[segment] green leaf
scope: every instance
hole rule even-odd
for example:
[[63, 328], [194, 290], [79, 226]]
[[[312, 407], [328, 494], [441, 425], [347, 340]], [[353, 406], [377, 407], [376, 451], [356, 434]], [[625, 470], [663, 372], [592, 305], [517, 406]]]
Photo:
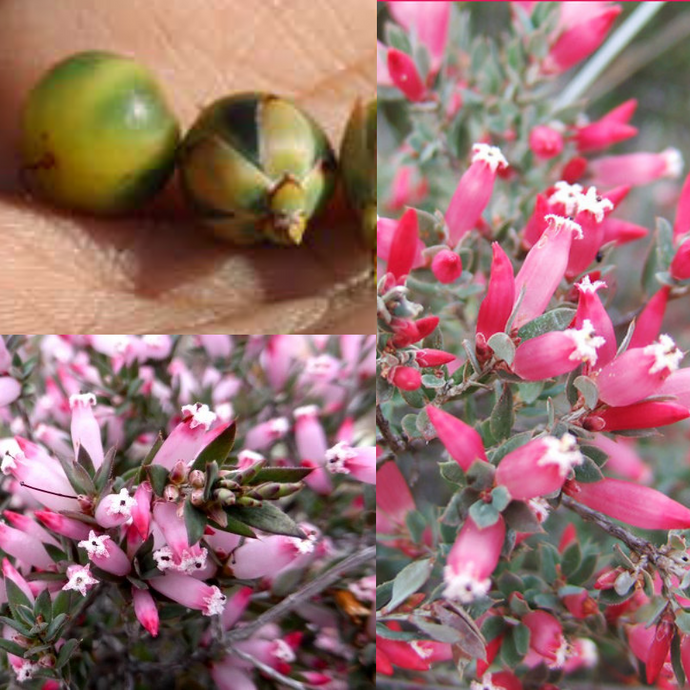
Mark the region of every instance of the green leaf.
[[554, 582], [558, 576], [557, 566], [560, 561], [560, 556], [555, 546], [547, 543], [543, 543], [540, 545], [541, 567], [541, 571], [544, 578], [547, 582]]
[[504, 383], [502, 392], [491, 413], [490, 422], [491, 433], [498, 442], [508, 437], [514, 423], [514, 413], [512, 389], [510, 383]]
[[68, 622], [69, 616], [65, 613], [61, 613], [54, 617], [48, 628], [46, 632], [46, 640], [53, 640], [61, 636], [62, 629], [64, 625]]
[[78, 647], [80, 640], [72, 638], [67, 640], [60, 649], [56, 663], [56, 668], [60, 669], [66, 665], [71, 657]]
[[246, 524], [228, 514], [226, 510], [226, 517], [227, 523], [224, 527], [212, 520], [212, 526], [214, 529], [218, 529], [250, 538], [256, 538], [255, 532]]
[[116, 447], [112, 446], [105, 455], [103, 463], [98, 469], [94, 478], [94, 482], [97, 492], [100, 493], [104, 488], [111, 477], [116, 451]]
[[219, 471], [219, 467], [217, 461], [212, 461], [206, 465], [206, 479], [204, 489], [204, 496], [203, 494], [204, 501], [209, 501], [211, 498], [215, 483], [218, 477]]
[[576, 310], [571, 308], [561, 307], [548, 312], [525, 324], [519, 329], [518, 334], [522, 341], [534, 338], [549, 332], [565, 330], [570, 324], [575, 316]]
[[403, 390], [399, 390], [403, 398], [407, 403], [409, 405], [414, 408], [419, 409], [423, 408], [427, 402], [427, 401], [420, 389], [411, 391]]
[[514, 343], [508, 334], [499, 332], [492, 335], [487, 342], [489, 346], [493, 351], [497, 358], [504, 361], [510, 366], [513, 362], [516, 348]]
[[12, 641], [0, 637], [0, 648], [7, 652], [19, 657], [22, 658], [27, 649]]
[[169, 471], [162, 465], [151, 464], [147, 466], [147, 474], [153, 490], [157, 496], [162, 496], [165, 488], [168, 482]]
[[226, 509], [226, 515], [250, 526], [270, 533], [279, 534], [301, 538], [305, 538], [304, 534], [295, 522], [287, 515], [277, 507], [271, 503], [265, 502], [260, 506], [251, 508], [236, 506], [232, 506]]
[[511, 629], [504, 638], [501, 647], [501, 658], [503, 659], [504, 665], [510, 668], [515, 668], [522, 661], [523, 655], [518, 652], [516, 645], [516, 640]]
[[56, 596], [52, 603], [52, 615], [54, 619], [61, 614], [66, 613], [70, 610], [71, 604], [71, 592], [68, 590], [60, 590]]
[[465, 474], [456, 461], [440, 462], [439, 465], [439, 469], [442, 477], [447, 481], [459, 485], [463, 485], [465, 481]]
[[524, 445], [532, 439], [532, 431], [527, 431], [514, 435], [493, 452], [491, 459], [494, 464], [498, 463], [506, 455], [516, 449]]
[[38, 620], [40, 615], [46, 623], [50, 623], [52, 619], [51, 599], [48, 590], [44, 588], [36, 598], [34, 605], [34, 614]]
[[538, 399], [543, 389], [544, 385], [543, 380], [538, 382], [527, 382], [518, 384], [518, 389], [520, 397], [526, 405], [531, 405]]
[[445, 384], [445, 380], [430, 374], [424, 374], [421, 378], [423, 386], [427, 388], [442, 388]]
[[595, 553], [590, 553], [585, 555], [578, 570], [574, 574], [569, 577], [569, 582], [578, 585], [584, 585], [593, 575], [597, 567], [598, 555]]
[[418, 640], [420, 636], [418, 632], [412, 632], [393, 630], [389, 628], [381, 622], [377, 622], [376, 627], [376, 632], [377, 636], [393, 640], [408, 641]]
[[189, 545], [195, 545], [202, 537], [207, 523], [207, 518], [206, 514], [192, 505], [190, 500], [186, 500], [184, 507], [184, 519], [188, 537]]
[[581, 452], [595, 462], [598, 467], [603, 467], [608, 459], [608, 454], [598, 447], [590, 445], [584, 444], [580, 446]]
[[77, 494], [86, 494], [91, 495], [95, 494], [95, 487], [91, 478], [84, 467], [72, 461], [58, 455], [58, 459], [67, 478], [70, 484]]
[[591, 458], [584, 454], [583, 455], [583, 461], [581, 464], [574, 467], [575, 475], [576, 480], [583, 483], [592, 483], [602, 480], [604, 477], [601, 471], [595, 462]]
[[491, 615], [486, 618], [482, 624], [481, 631], [487, 642], [490, 642], [499, 636], [506, 628], [506, 624], [503, 616]]
[[417, 429], [425, 440], [428, 441], [433, 440], [437, 435], [435, 430], [429, 418], [426, 408], [423, 408], [416, 417], [416, 425]]
[[492, 501], [491, 505], [501, 513], [508, 506], [511, 501], [510, 495], [506, 487], [502, 486], [499, 486], [491, 491]]
[[300, 481], [313, 471], [313, 468], [291, 467], [265, 467], [248, 483], [251, 485], [260, 484], [264, 482], [295, 483]]
[[421, 543], [423, 534], [427, 527], [427, 522], [422, 513], [416, 510], [407, 511], [405, 518], [405, 522], [413, 542], [416, 543]]
[[376, 382], [376, 399], [379, 404], [390, 401], [392, 399], [395, 388], [388, 380], [377, 373]]
[[575, 379], [574, 384], [575, 388], [582, 394], [586, 405], [589, 409], [593, 409], [596, 405], [599, 397], [597, 384], [593, 380], [586, 376], [579, 376]]
[[523, 501], [513, 501], [502, 514], [507, 524], [514, 530], [518, 532], [535, 533], [544, 531], [534, 514]]
[[236, 424], [233, 422], [202, 450], [197, 457], [191, 467], [191, 469], [204, 470], [208, 462], [216, 461], [221, 468], [225, 463], [233, 447], [236, 436]]
[[11, 627], [24, 636], [27, 637], [29, 636], [30, 627], [12, 618], [4, 616], [0, 616], [0, 622]]
[[412, 594], [418, 591], [426, 582], [430, 576], [433, 565], [431, 559], [423, 559], [411, 563], [401, 570], [395, 578], [393, 582], [393, 587], [391, 599], [387, 607], [390, 611], [394, 610]]
[[394, 581], [390, 580], [376, 587], [376, 609], [379, 610], [385, 606], [389, 602], [392, 595], [393, 583]]
[[8, 603], [13, 616], [16, 620], [20, 618], [17, 610], [19, 606], [24, 606], [33, 611], [33, 607], [29, 599], [13, 580], [6, 576], [5, 581]]
[[[161, 432], [159, 432], [156, 439], [152, 445], [151, 449], [149, 451], [142, 462], [142, 468], [152, 463], [153, 460], [163, 444], [164, 441]], [[142, 477], [144, 476], [142, 472]]]
[[678, 628], [682, 633], [687, 635], [690, 634], [690, 612], [684, 611], [677, 611], [675, 614], [675, 622]]
[[418, 414], [406, 414], [401, 421], [401, 427], [404, 434], [409, 440], [417, 438], [421, 438], [421, 433], [418, 428], [416, 422]]
[[476, 502], [470, 507], [469, 514], [479, 528], [482, 529], [496, 524], [500, 518], [500, 512], [492, 505], [481, 500]]
[[521, 623], [513, 629], [513, 635], [515, 643], [515, 647], [518, 654], [522, 656], [526, 655], [529, 648], [530, 636], [530, 629], [524, 624]]
[[580, 566], [582, 557], [580, 546], [576, 541], [568, 546], [562, 554], [561, 563], [561, 569], [566, 578], [567, 578], [576, 572]]
[[77, 459], [77, 463], [86, 470], [90, 477], [93, 477], [95, 474], [95, 468], [92, 459], [90, 455], [83, 445], [80, 445], [78, 450]]

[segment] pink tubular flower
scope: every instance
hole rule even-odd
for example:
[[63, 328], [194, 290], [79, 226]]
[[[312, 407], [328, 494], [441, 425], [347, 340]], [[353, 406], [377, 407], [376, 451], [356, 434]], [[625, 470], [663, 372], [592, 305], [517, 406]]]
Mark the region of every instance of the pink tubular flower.
[[154, 552], [154, 558], [157, 562], [159, 569], [171, 569], [191, 574], [200, 571], [205, 567], [207, 559], [207, 551], [196, 543], [189, 544], [187, 531], [184, 520], [178, 513], [178, 506], [170, 502], [158, 501], [153, 506], [153, 519], [165, 538], [167, 546]]
[[90, 564], [84, 566], [77, 564], [68, 566], [67, 571], [68, 582], [62, 588], [62, 590], [74, 590], [79, 592], [82, 596], [86, 596], [88, 589], [100, 582], [93, 577], [90, 571]]
[[645, 237], [649, 234], [648, 229], [642, 226], [623, 219], [608, 217], [603, 222], [604, 233], [602, 245], [613, 243], [619, 246], [631, 242], [636, 241]]
[[249, 430], [246, 437], [244, 447], [248, 449], [259, 451], [269, 447], [278, 440], [284, 437], [289, 430], [289, 421], [284, 417], [277, 417], [261, 423]]
[[530, 653], [524, 662], [530, 665], [536, 665], [541, 662], [551, 669], [561, 669], [570, 655], [571, 650], [563, 634], [561, 623], [551, 614], [545, 611], [537, 610], [524, 615], [521, 622], [530, 630]]
[[15, 379], [9, 376], [2, 376], [0, 379], [0, 407], [6, 406], [15, 401], [19, 396], [21, 392], [21, 384]]
[[690, 230], [690, 175], [688, 175], [685, 180], [679, 197], [673, 231], [675, 243]]
[[[32, 604], [34, 603], [35, 599], [34, 595], [28, 582], [7, 558], [3, 558], [2, 563], [2, 569], [4, 578], [12, 581], [27, 597]], [[3, 582], [2, 586], [3, 594], [5, 590], [5, 586]]]
[[604, 5], [599, 12], [593, 15], [585, 14], [582, 19], [572, 17], [557, 40], [552, 46], [544, 63], [544, 72], [555, 73], [566, 71], [587, 57], [597, 49], [604, 40], [617, 16], [623, 10], [620, 5], [606, 7], [604, 3], [592, 3], [600, 6]]
[[529, 136], [529, 144], [532, 151], [538, 158], [546, 160], [554, 157], [560, 154], [564, 146], [563, 138], [560, 132], [548, 126], [540, 125], [533, 128]]
[[513, 364], [513, 371], [524, 380], [535, 381], [546, 379], [572, 371], [583, 363], [593, 366], [597, 364], [597, 350], [606, 343], [604, 338], [594, 334], [594, 328], [590, 320], [585, 319], [581, 329], [570, 328], [564, 331], [552, 331], [525, 341], [517, 347]]
[[399, 220], [392, 240], [388, 259], [387, 272], [393, 275], [396, 283], [401, 284], [412, 269], [418, 246], [419, 235], [417, 213], [415, 209], [408, 209]]
[[43, 527], [30, 516], [30, 514], [18, 513], [8, 510], [3, 511], [4, 516], [13, 527], [34, 537], [45, 543], [52, 544], [59, 547], [59, 542]]
[[518, 328], [543, 313], [565, 274], [573, 236], [578, 239], [582, 239], [582, 229], [579, 224], [567, 218], [551, 215], [546, 216], [549, 225], [540, 238], [527, 255], [515, 279], [515, 299], [517, 304], [524, 287], [524, 293], [516, 316], [514, 325]]
[[502, 517], [492, 526], [480, 529], [469, 516], [465, 522], [448, 556], [447, 564], [444, 568], [444, 579], [446, 586], [444, 593], [445, 597], [467, 604], [488, 593], [491, 585], [490, 577], [497, 565], [505, 538], [505, 524]]
[[[398, 223], [395, 219], [377, 217], [377, 257], [383, 261], [388, 261], [393, 240]], [[416, 242], [416, 249], [411, 269], [419, 268], [425, 265], [425, 260], [421, 252], [426, 248], [424, 242], [418, 238]]]
[[326, 468], [333, 474], [349, 474], [354, 478], [369, 484], [376, 484], [376, 459], [375, 446], [354, 448], [345, 442], [340, 442], [328, 450], [325, 455], [326, 461]]
[[690, 368], [684, 369], [680, 369], [672, 373], [662, 384], [659, 389], [655, 393], [660, 396], [673, 396], [678, 404], [690, 409]]
[[396, 387], [402, 390], [410, 391], [419, 389], [421, 386], [421, 374], [418, 369], [412, 367], [402, 366], [396, 366], [391, 371], [389, 378], [390, 382]]
[[560, 439], [550, 436], [536, 439], [509, 453], [499, 463], [495, 478], [496, 486], [505, 486], [513, 499], [524, 500], [547, 495], [560, 490], [573, 467], [582, 463], [584, 459], [578, 448], [576, 438], [567, 433]]
[[402, 319], [393, 319], [391, 324], [395, 332], [392, 341], [393, 345], [398, 348], [404, 347], [422, 340], [432, 333], [436, 328], [440, 320], [437, 316], [429, 315], [415, 321]]
[[600, 119], [587, 125], [576, 128], [575, 141], [580, 152], [585, 152], [602, 149], [637, 135], [638, 129], [628, 124], [637, 106], [636, 99], [630, 99], [612, 110]]
[[487, 340], [495, 333], [504, 331], [515, 301], [515, 284], [513, 266], [498, 242], [492, 243], [493, 259], [487, 292], [480, 306], [477, 318], [477, 334], [481, 335]]
[[380, 467], [377, 472], [377, 490], [376, 495], [377, 511], [376, 515], [377, 523], [377, 530], [386, 533], [390, 533], [390, 529], [382, 530], [378, 528], [380, 518], [385, 516], [386, 522], [396, 524], [401, 526], [405, 524], [406, 515], [416, 508], [414, 500], [409, 487], [406, 481], [395, 462], [387, 462]]
[[132, 516], [132, 509], [136, 504], [136, 500], [129, 495], [128, 489], [124, 488], [117, 494], [110, 494], [101, 499], [95, 511], [95, 517], [100, 526], [106, 529], [112, 527], [124, 524], [130, 520]]
[[250, 587], [243, 587], [238, 590], [228, 599], [222, 615], [222, 625], [224, 630], [230, 630], [240, 619], [250, 601], [254, 590]]
[[623, 430], [652, 428], [669, 425], [690, 417], [690, 410], [685, 406], [670, 402], [651, 401], [643, 402], [620, 407], [612, 407], [596, 413], [596, 415], [604, 424], [595, 430], [615, 432]]
[[450, 363], [456, 358], [453, 354], [440, 350], [428, 348], [424, 348], [414, 352], [416, 362], [422, 367], [435, 367]]
[[675, 254], [670, 266], [670, 272], [672, 277], [677, 280], [687, 280], [690, 276], [690, 240], [687, 240], [680, 245]]
[[388, 7], [394, 19], [409, 32], [414, 32], [418, 40], [428, 49], [431, 60], [431, 74], [437, 73], [442, 64], [446, 47], [450, 17], [450, 5], [443, 1], [434, 1], [430, 2], [389, 2]]
[[184, 420], [177, 425], [166, 439], [156, 454], [152, 462], [171, 469], [178, 460], [182, 460], [189, 465], [204, 446], [204, 436], [216, 419], [216, 415], [205, 405], [197, 403], [193, 405], [185, 405], [182, 409]]
[[225, 604], [226, 598], [218, 587], [209, 585], [193, 577], [183, 574], [167, 572], [165, 575], [148, 580], [149, 586], [174, 601], [189, 608], [201, 611], [203, 615], [209, 616], [222, 614]]
[[123, 550], [107, 535], [97, 535], [91, 529], [88, 536], [85, 540], [78, 542], [78, 546], [86, 550], [89, 558], [94, 564], [103, 570], [119, 576], [127, 575], [131, 570], [131, 562]]
[[636, 322], [635, 329], [629, 344], [630, 349], [647, 346], [653, 343], [659, 336], [667, 305], [670, 290], [670, 286], [663, 286], [648, 302], [638, 317]]
[[393, 211], [402, 209], [407, 206], [412, 206], [424, 199], [428, 190], [428, 183], [426, 179], [418, 179], [417, 171], [414, 167], [407, 165], [402, 165], [397, 168], [391, 184], [391, 196], [388, 200], [386, 206]]
[[19, 530], [10, 527], [4, 523], [0, 523], [0, 548], [1, 550], [28, 565], [43, 569], [48, 569], [54, 564], [53, 560], [49, 555], [41, 541], [37, 538]]
[[606, 283], [599, 281], [592, 282], [589, 276], [585, 276], [576, 286], [579, 292], [578, 305], [573, 327], [582, 328], [585, 321], [590, 321], [596, 333], [603, 338], [603, 342], [597, 349], [597, 364], [599, 368], [606, 365], [616, 356], [616, 340], [613, 324], [600, 299], [596, 293], [599, 288], [606, 287]]
[[94, 416], [92, 408], [96, 405], [96, 396], [91, 393], [70, 395], [70, 406], [72, 410], [71, 435], [74, 448], [75, 458], [78, 458], [79, 449], [82, 445], [89, 455], [96, 470], [103, 462], [104, 456], [99, 425]]
[[326, 495], [332, 491], [332, 483], [330, 477], [323, 467], [328, 447], [328, 443], [325, 431], [319, 417], [319, 410], [314, 404], [294, 409], [293, 414], [296, 420], [295, 425], [295, 440], [300, 459], [303, 465], [316, 468], [304, 479], [308, 486], [313, 490], [321, 494]]
[[447, 284], [454, 282], [462, 275], [462, 263], [459, 255], [449, 249], [443, 249], [434, 256], [431, 266], [433, 274], [440, 283]]
[[457, 186], [445, 215], [445, 219], [449, 229], [449, 244], [454, 247], [461, 238], [475, 226], [491, 198], [494, 183], [498, 170], [509, 166], [507, 162], [498, 148], [481, 143], [476, 143], [472, 149], [472, 161], [470, 167], [462, 176]]
[[49, 529], [56, 533], [71, 539], [83, 540], [87, 538], [90, 530], [86, 524], [78, 520], [47, 510], [37, 510], [33, 513], [37, 519]]
[[212, 335], [198, 335], [200, 343], [207, 353], [212, 359], [227, 358], [232, 353], [233, 345], [232, 336], [221, 334], [216, 334]]
[[137, 588], [138, 587], [132, 587], [133, 604], [136, 617], [143, 627], [154, 637], [158, 636], [159, 624], [159, 617], [157, 608], [154, 600], [149, 591]]
[[656, 626], [653, 640], [649, 650], [646, 666], [646, 680], [650, 685], [654, 683], [661, 672], [663, 666], [669, 656], [671, 644], [675, 631], [675, 625], [667, 618], [663, 618]]
[[631, 405], [653, 394], [670, 374], [678, 369], [683, 354], [668, 335], [662, 335], [657, 342], [645, 347], [629, 349], [604, 367], [599, 373], [597, 380], [600, 400], [617, 407]]
[[677, 149], [670, 148], [660, 153], [636, 153], [600, 158], [590, 162], [590, 169], [593, 176], [593, 182], [598, 186], [607, 187], [626, 184], [634, 186], [645, 185], [663, 177], [675, 178], [679, 176], [683, 164], [681, 155]]
[[148, 539], [151, 516], [151, 510], [152, 488], [149, 482], [142, 482], [137, 488], [134, 495], [134, 504], [131, 508], [132, 523], [143, 540]]
[[577, 501], [608, 516], [619, 520], [635, 527], [654, 530], [690, 529], [690, 509], [656, 490], [630, 481], [608, 478], [592, 483], [579, 483], [571, 480], [564, 486], [564, 491]]
[[646, 484], [652, 480], [652, 469], [642, 460], [635, 450], [634, 444], [625, 442], [629, 439], [614, 440], [603, 434], [596, 434], [593, 439], [587, 442], [607, 453], [608, 457], [606, 464], [606, 472], [612, 472], [622, 478]]
[[314, 541], [310, 539], [302, 539], [278, 535], [269, 535], [269, 536], [248, 540], [240, 547], [234, 551], [232, 560], [225, 566], [231, 570], [234, 577], [241, 579], [254, 579], [274, 574], [294, 561], [302, 555], [312, 553], [314, 549]]
[[405, 53], [395, 48], [388, 48], [387, 61], [388, 72], [394, 85], [403, 93], [406, 98], [412, 102], [418, 102], [424, 99], [426, 92], [426, 88], [413, 59]]
[[452, 415], [431, 405], [426, 405], [426, 410], [430, 420], [435, 429], [439, 439], [451, 456], [460, 466], [464, 471], [468, 470], [475, 460], [488, 462], [481, 438], [477, 431]]

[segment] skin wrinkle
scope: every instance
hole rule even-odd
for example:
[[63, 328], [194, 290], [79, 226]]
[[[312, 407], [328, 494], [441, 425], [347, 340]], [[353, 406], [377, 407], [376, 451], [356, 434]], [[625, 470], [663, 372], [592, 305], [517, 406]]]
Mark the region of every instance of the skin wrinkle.
[[[241, 329], [227, 332], [291, 332], [323, 324], [323, 328], [339, 328], [325, 312], [328, 288], [370, 265], [370, 254], [354, 239], [356, 219], [338, 203], [310, 232], [301, 248], [235, 248], [211, 237], [181, 209], [178, 191], [170, 190], [138, 217], [113, 221], [73, 216], [15, 196], [0, 198], [0, 240], [5, 248], [0, 264], [0, 313], [6, 323], [15, 325], [20, 318], [30, 332], [40, 332], [49, 322], [55, 332], [174, 331], [198, 328]], [[96, 47], [134, 55], [157, 75], [185, 129], [205, 104], [229, 92], [252, 89], [277, 91], [293, 98], [322, 124], [336, 149], [355, 97], [374, 97], [373, 55], [367, 31], [375, 15], [372, 2], [353, 0], [346, 8], [332, 5], [333, 0], [291, 0], [287, 3], [250, 5], [234, 0], [151, 0], [144, 5], [140, 0], [125, 0], [96, 6], [86, 0], [63, 0], [47, 14], [40, 9], [41, 0], [4, 0], [0, 37], [2, 46], [14, 46], [20, 36], [26, 47], [2, 51], [0, 63], [0, 190], [16, 190], [16, 145], [18, 112], [29, 86], [56, 60], [72, 52]], [[370, 294], [355, 293], [339, 310], [348, 329], [373, 332], [374, 320]], [[351, 316], [355, 308], [361, 314], [356, 323]], [[340, 16], [349, 18], [345, 26], [338, 26]]]

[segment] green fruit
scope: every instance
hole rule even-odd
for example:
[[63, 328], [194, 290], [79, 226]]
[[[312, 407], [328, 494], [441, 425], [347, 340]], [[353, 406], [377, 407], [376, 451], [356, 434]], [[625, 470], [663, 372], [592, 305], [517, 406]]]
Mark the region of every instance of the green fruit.
[[346, 194], [351, 204], [360, 214], [362, 221], [362, 233], [368, 247], [372, 249], [376, 247], [376, 120], [377, 103], [375, 99], [365, 106], [360, 101], [356, 104], [348, 122], [341, 146], [340, 161], [341, 171]]
[[163, 186], [174, 168], [176, 148], [179, 140], [179, 126], [153, 76], [134, 60], [108, 53], [92, 51], [76, 54], [58, 63], [38, 82], [29, 95], [23, 114], [22, 155], [25, 175], [32, 190], [59, 206], [101, 214], [115, 213], [130, 210], [143, 203]]
[[336, 167], [334, 155], [323, 131], [312, 119], [287, 100], [269, 94], [243, 93], [218, 100], [203, 110], [181, 145], [179, 159], [182, 187], [191, 205], [204, 223], [217, 235], [238, 244], [250, 244], [267, 240], [287, 245], [300, 243], [310, 218], [323, 207], [332, 194]]

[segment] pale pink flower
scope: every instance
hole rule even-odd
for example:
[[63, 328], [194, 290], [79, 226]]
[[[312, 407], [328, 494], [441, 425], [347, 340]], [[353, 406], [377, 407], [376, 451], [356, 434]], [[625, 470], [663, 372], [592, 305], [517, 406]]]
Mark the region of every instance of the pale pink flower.
[[132, 586], [132, 590], [133, 604], [136, 617], [143, 627], [154, 637], [158, 636], [159, 624], [159, 617], [157, 608], [154, 600], [149, 591]]
[[166, 572], [163, 576], [154, 578], [148, 581], [149, 586], [176, 602], [191, 609], [200, 610], [203, 615], [209, 616], [222, 614], [226, 601], [226, 597], [217, 586], [212, 586], [188, 575], [172, 572]]
[[61, 588], [64, 590], [74, 590], [79, 592], [82, 596], [86, 596], [88, 590], [99, 582], [91, 573], [89, 564], [83, 566], [76, 564], [68, 566], [67, 570], [68, 582]]

